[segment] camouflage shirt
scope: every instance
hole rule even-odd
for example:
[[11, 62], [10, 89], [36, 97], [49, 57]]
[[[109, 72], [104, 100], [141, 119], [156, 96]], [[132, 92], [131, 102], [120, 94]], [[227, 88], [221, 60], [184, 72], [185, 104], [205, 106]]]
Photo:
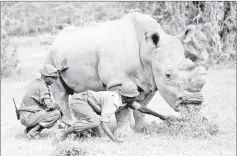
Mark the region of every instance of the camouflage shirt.
[[120, 110], [125, 107], [126, 104], [123, 104], [122, 101], [121, 97], [117, 92], [107, 91], [101, 91], [97, 92], [89, 90], [82, 93], [78, 93], [73, 95], [71, 101], [70, 99], [70, 104], [74, 103], [78, 103], [78, 100], [81, 100], [87, 102], [97, 114], [100, 114], [100, 120], [104, 122], [111, 122], [112, 119], [116, 112]]
[[44, 99], [48, 99], [52, 100], [51, 95], [49, 88], [43, 79], [39, 78], [33, 80], [29, 86], [27, 91], [24, 96], [20, 106], [19, 110], [26, 111], [34, 111], [45, 110], [46, 106], [47, 107], [44, 102]]

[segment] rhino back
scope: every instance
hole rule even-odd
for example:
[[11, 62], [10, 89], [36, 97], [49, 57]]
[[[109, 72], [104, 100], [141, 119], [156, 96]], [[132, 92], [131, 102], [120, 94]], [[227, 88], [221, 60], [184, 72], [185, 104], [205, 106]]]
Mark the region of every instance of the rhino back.
[[73, 26], [65, 28], [58, 36], [55, 40], [50, 49], [51, 57], [55, 58], [54, 61], [58, 69], [63, 69], [65, 66], [70, 68], [61, 74], [64, 78], [66, 83], [77, 92], [80, 92], [88, 89], [97, 90], [105, 90], [104, 86], [115, 77], [124, 77], [127, 73], [135, 68], [140, 65], [139, 56], [139, 47], [134, 28], [132, 21], [127, 18], [121, 18], [123, 19], [97, 24], [87, 27], [73, 27]]

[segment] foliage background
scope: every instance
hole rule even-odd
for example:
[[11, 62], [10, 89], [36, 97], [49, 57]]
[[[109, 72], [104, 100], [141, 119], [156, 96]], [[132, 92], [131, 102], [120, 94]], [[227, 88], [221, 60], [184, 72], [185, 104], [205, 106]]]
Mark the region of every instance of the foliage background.
[[[17, 47], [8, 39], [14, 36], [22, 36], [37, 35], [48, 33], [55, 35], [66, 24], [70, 24], [78, 26], [82, 26], [88, 23], [95, 22], [118, 19], [130, 12], [139, 12], [149, 14], [160, 23], [163, 29], [168, 33], [174, 35], [179, 33], [184, 30], [187, 25], [194, 24], [208, 37], [208, 43], [205, 44], [209, 57], [207, 61], [210, 65], [222, 64], [222, 66], [229, 67], [225, 65], [236, 66], [236, 45], [237, 41], [236, 36], [236, 2], [1, 2], [1, 72], [1, 76], [10, 76], [16, 71], [20, 71], [18, 64], [19, 64], [19, 60], [17, 57]], [[45, 42], [45, 44], [51, 44], [49, 43]]]

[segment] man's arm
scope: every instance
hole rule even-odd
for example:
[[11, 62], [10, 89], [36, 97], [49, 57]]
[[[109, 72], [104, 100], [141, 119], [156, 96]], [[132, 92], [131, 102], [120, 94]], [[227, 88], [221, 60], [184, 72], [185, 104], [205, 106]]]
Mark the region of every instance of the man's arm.
[[137, 110], [145, 114], [153, 115], [154, 116], [158, 117], [163, 120], [167, 120], [169, 118], [165, 116], [154, 111], [153, 111], [146, 107], [141, 107], [138, 109]]
[[44, 98], [46, 99], [43, 99], [43, 105], [44, 105], [46, 110], [54, 110], [58, 108], [58, 105], [54, 103], [53, 103], [52, 99], [48, 98]]
[[142, 113], [152, 115], [158, 117], [163, 120], [167, 120], [168, 118], [168, 117], [158, 113], [146, 107], [142, 106], [141, 107], [141, 103], [140, 105], [139, 103], [135, 101], [136, 102], [131, 103], [133, 104], [128, 104], [128, 108], [129, 107], [133, 109], [135, 109], [141, 112]]
[[107, 124], [105, 123], [107, 122], [103, 122], [102, 120], [101, 125], [104, 131], [112, 141], [119, 143], [123, 142], [121, 141], [119, 141], [114, 135], [111, 131]]
[[62, 109], [55, 103], [53, 103], [52, 99], [45, 99], [43, 100], [43, 104], [44, 106], [46, 111], [60, 110], [58, 111], [60, 111], [61, 119], [64, 115]]
[[53, 101], [51, 97], [51, 94], [49, 89], [45, 84], [41, 84], [38, 89], [39, 91], [39, 96], [40, 104], [42, 104], [44, 106], [45, 110], [55, 109], [57, 108], [57, 104], [53, 103]]

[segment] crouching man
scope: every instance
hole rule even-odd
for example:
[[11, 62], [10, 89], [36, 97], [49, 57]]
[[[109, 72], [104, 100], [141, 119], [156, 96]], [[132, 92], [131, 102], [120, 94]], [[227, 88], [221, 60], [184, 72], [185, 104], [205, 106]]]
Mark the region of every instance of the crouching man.
[[76, 133], [76, 134], [92, 129], [97, 128], [101, 125], [104, 131], [112, 141], [117, 142], [121, 142], [114, 135], [108, 126], [107, 123], [112, 121], [112, 118], [115, 114], [117, 112], [125, 107], [129, 107], [133, 109], [137, 109], [139, 111], [143, 113], [150, 114], [162, 118], [166, 118], [165, 117], [145, 107], [143, 107], [135, 101], [135, 97], [137, 97], [140, 93], [136, 90], [131, 90], [131, 86], [126, 88], [122, 88], [119, 92], [107, 91], [101, 91], [97, 92], [91, 91], [86, 91], [82, 93], [78, 93], [73, 95], [69, 103], [74, 117], [75, 121], [68, 120], [66, 124], [70, 126], [57, 134], [57, 141], [61, 141], [65, 140], [68, 135], [72, 133]]
[[41, 77], [34, 80], [30, 84], [27, 91], [24, 96], [19, 109], [20, 115], [20, 120], [23, 125], [27, 127], [25, 130], [25, 132], [29, 138], [39, 138], [38, 134], [45, 128], [50, 128], [54, 126], [54, 125], [61, 116], [61, 112], [57, 104], [53, 103], [53, 102], [49, 88], [50, 85], [54, 83], [57, 79], [58, 76], [56, 68], [48, 64], [47, 64], [40, 70], [41, 76]]

